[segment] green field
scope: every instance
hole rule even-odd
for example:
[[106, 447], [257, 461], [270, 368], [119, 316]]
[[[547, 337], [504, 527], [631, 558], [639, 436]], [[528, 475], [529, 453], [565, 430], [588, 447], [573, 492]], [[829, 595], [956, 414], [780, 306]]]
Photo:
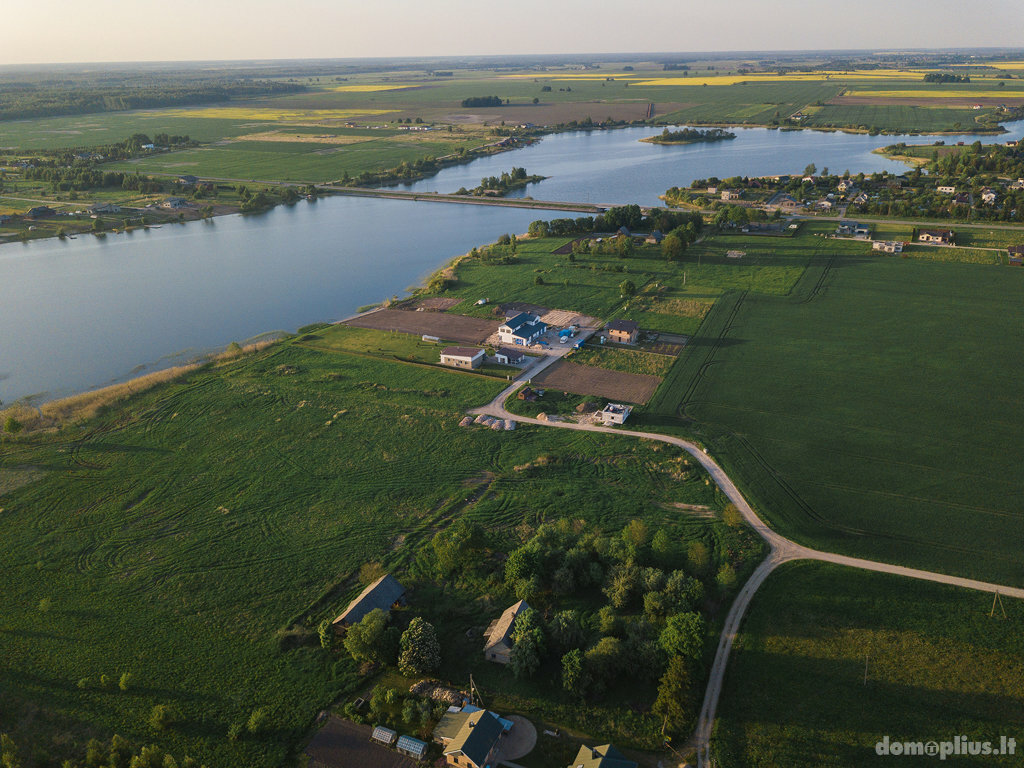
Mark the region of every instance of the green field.
[[787, 298], [736, 291], [719, 299], [647, 408], [647, 423], [683, 426], [706, 442], [775, 529], [810, 546], [1003, 583], [1024, 584], [1024, 569], [1018, 553], [1023, 520], [1016, 500], [1024, 490], [1024, 476], [1018, 464], [1018, 408], [1024, 376], [1019, 349], [1024, 275], [996, 267], [870, 256], [856, 243], [829, 242]]
[[[466, 408], [489, 401], [504, 384], [484, 377], [336, 352], [349, 330], [331, 326], [235, 360], [216, 363], [108, 409], [91, 421], [5, 440], [0, 457], [0, 551], [6, 607], [0, 622], [6, 664], [0, 666], [0, 722], [19, 744], [31, 744], [41, 764], [58, 764], [89, 738], [119, 733], [136, 743], [152, 742], [212, 766], [278, 766], [292, 761], [318, 711], [359, 685], [351, 661], [319, 650], [314, 631], [321, 619], [334, 617], [358, 588], [354, 573], [366, 561], [379, 560], [417, 588], [410, 609], [463, 634], [476, 593], [462, 597], [409, 574], [431, 536], [459, 517], [482, 522], [498, 552], [516, 545], [525, 530], [568, 515], [598, 529], [616, 531], [636, 515], [670, 531], [678, 541], [704, 540], [715, 562], [733, 562], [741, 575], [752, 567], [760, 548], [749, 531], [725, 528], [717, 518], [681, 513], [675, 503], [721, 508], [720, 494], [696, 466], [680, 477], [681, 451], [640, 441], [525, 427], [510, 433], [456, 425]], [[506, 707], [535, 707], [577, 729], [601, 725], [622, 736], [631, 721], [607, 701], [589, 714], [578, 712], [544, 681], [505, 686], [500, 671], [449, 639], [443, 667], [460, 686], [471, 669]], [[165, 731], [154, 731], [146, 721], [157, 704], [170, 705], [177, 721]], [[251, 712], [263, 708], [269, 724], [255, 735], [244, 730]], [[486, 587], [497, 604], [509, 599], [502, 586]], [[135, 677], [128, 692], [116, 687], [124, 671]]]
[[629, 373], [644, 375], [664, 376], [676, 360], [671, 356], [617, 347], [595, 345], [590, 344], [572, 353], [570, 359], [575, 363]]
[[989, 110], [936, 106], [921, 106], [910, 104], [874, 104], [838, 105], [827, 104], [816, 108], [802, 124], [808, 127], [860, 127], [864, 129], [876, 128], [890, 132], [905, 133], [913, 132], [922, 133], [970, 131], [978, 127], [977, 118], [991, 114]]
[[1024, 603], [1004, 598], [1006, 620], [998, 606], [991, 619], [992, 595], [890, 576], [807, 562], [788, 564], [772, 575], [757, 593], [735, 645], [725, 679], [711, 751], [722, 768], [818, 768], [939, 762], [937, 758], [876, 756], [875, 745], [887, 734], [892, 741], [947, 741], [962, 734], [971, 740], [999, 742], [1000, 736], [1017, 738], [1016, 757], [949, 757], [949, 765], [1019, 766], [1024, 732]]
[[[708, 305], [724, 291], [736, 289], [783, 295], [788, 292], [821, 244], [817, 238], [786, 239], [781, 246], [778, 239], [722, 235], [712, 236], [689, 248], [683, 260], [667, 263], [657, 246], [640, 246], [628, 257], [594, 254], [569, 256], [552, 253], [567, 242], [566, 238], [525, 239], [518, 242], [515, 260], [507, 264], [492, 264], [476, 258], [461, 259], [455, 268], [456, 281], [442, 295], [465, 298], [453, 311], [471, 315], [492, 316], [494, 304], [513, 300], [553, 308], [571, 310], [603, 319], [618, 317], [636, 320], [644, 329], [674, 333], [695, 332]], [[634, 283], [639, 294], [628, 300], [620, 294], [620, 285], [625, 279]], [[747, 254], [741, 259], [726, 258], [726, 252], [738, 248]], [[476, 306], [478, 298], [489, 298], [489, 305]]]

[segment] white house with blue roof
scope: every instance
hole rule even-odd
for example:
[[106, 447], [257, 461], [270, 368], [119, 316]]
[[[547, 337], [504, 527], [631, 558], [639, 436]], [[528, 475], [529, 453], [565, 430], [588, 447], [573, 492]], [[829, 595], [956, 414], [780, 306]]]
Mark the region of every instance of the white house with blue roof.
[[546, 323], [541, 322], [538, 316], [528, 313], [520, 313], [508, 319], [498, 329], [498, 333], [501, 343], [525, 346], [531, 345], [547, 331]]

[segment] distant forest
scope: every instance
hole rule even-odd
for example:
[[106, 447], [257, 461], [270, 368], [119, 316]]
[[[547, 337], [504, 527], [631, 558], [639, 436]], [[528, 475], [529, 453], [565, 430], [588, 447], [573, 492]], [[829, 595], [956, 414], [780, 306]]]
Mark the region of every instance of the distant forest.
[[163, 80], [147, 83], [128, 84], [113, 82], [86, 85], [55, 79], [41, 82], [12, 82], [0, 83], [0, 120], [48, 117], [218, 102], [237, 97], [250, 97], [298, 92], [306, 90], [305, 85], [264, 80], [245, 80], [214, 82]]

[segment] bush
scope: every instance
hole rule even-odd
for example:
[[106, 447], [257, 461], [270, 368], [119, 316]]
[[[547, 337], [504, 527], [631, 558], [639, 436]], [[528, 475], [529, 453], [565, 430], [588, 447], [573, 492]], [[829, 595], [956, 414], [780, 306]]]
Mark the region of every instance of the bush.
[[119, 688], [123, 691], [128, 691], [132, 684], [133, 676], [131, 672], [124, 672], [120, 677], [119, 684]]
[[153, 707], [147, 720], [150, 727], [154, 730], [163, 731], [170, 727], [175, 721], [175, 717], [173, 712], [169, 706], [160, 704]]

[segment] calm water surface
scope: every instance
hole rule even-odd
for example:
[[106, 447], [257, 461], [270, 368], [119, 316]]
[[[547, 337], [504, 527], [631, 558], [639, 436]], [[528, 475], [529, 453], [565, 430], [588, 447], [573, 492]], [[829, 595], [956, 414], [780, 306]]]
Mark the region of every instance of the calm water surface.
[[[524, 232], [532, 219], [559, 214], [503, 208], [337, 197], [278, 209], [256, 216], [234, 216], [125, 234], [0, 245], [0, 400], [7, 402], [33, 395], [43, 399], [76, 392], [191, 359], [203, 353], [268, 332], [291, 331], [307, 323], [344, 317], [360, 306], [403, 292], [449, 259], [504, 232]], [[451, 192], [517, 165], [550, 178], [519, 193], [546, 200], [656, 204], [663, 190], [702, 177], [800, 172], [810, 162], [834, 171], [866, 172], [906, 167], [870, 152], [900, 138], [805, 131], [788, 132], [736, 128], [737, 140], [668, 148], [637, 141], [658, 131], [633, 127], [622, 130], [567, 133], [549, 137], [529, 148], [477, 160], [411, 186], [415, 189]], [[981, 139], [986, 143], [1024, 137], [1024, 122], [1007, 125], [1011, 133]], [[942, 137], [948, 143], [977, 137]], [[919, 135], [909, 142], [929, 142]]]

